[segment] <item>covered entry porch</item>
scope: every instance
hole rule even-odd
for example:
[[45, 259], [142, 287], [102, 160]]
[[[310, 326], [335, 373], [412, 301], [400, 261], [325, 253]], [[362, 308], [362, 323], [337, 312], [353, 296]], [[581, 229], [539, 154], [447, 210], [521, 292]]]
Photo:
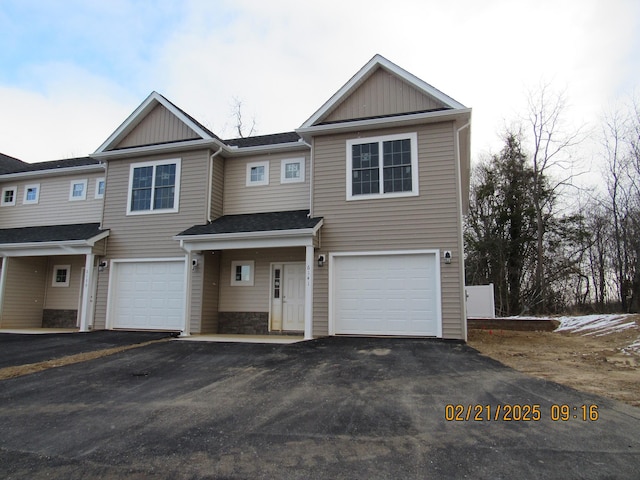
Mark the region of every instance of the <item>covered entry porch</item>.
[[187, 323], [184, 334], [302, 335], [307, 339], [312, 338], [313, 286], [314, 269], [317, 262], [315, 252], [319, 245], [319, 234], [322, 224], [322, 218], [309, 218], [308, 211], [293, 211], [224, 216], [206, 225], [195, 226], [176, 236], [185, 252], [188, 266], [185, 316]]
[[110, 231], [100, 229], [99, 223], [30, 227], [0, 230], [0, 256], [2, 260], [0, 275], [0, 329], [23, 329], [56, 328], [88, 330], [93, 322], [97, 281], [98, 257], [104, 255], [105, 240]]

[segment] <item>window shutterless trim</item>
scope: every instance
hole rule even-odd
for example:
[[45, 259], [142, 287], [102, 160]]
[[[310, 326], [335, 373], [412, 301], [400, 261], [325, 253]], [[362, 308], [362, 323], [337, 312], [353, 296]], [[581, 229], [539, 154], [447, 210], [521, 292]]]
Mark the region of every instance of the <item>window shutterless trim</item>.
[[[416, 131], [407, 133], [350, 139], [346, 141], [346, 201], [415, 196], [419, 195], [418, 147], [417, 136]], [[384, 142], [396, 141], [397, 140], [410, 140], [411, 156], [411, 175], [412, 189], [408, 191], [384, 193]], [[378, 143], [378, 166], [369, 168], [377, 168], [378, 172], [379, 193], [357, 194], [353, 194], [353, 157], [352, 147], [356, 145], [368, 144], [371, 143]]]
[[[87, 195], [88, 181], [86, 178], [81, 180], [75, 180], [70, 182], [69, 201], [75, 201], [86, 200]], [[82, 195], [78, 196], [74, 196], [74, 187], [79, 184], [83, 185]]]
[[[170, 159], [146, 162], [132, 163], [130, 167], [128, 190], [127, 200], [126, 215], [140, 215], [170, 213], [177, 213], [179, 210], [180, 186], [181, 166], [181, 158]], [[155, 178], [156, 174], [156, 170], [157, 166], [172, 165], [175, 164], [176, 169], [175, 174], [173, 208], [154, 208], [154, 199], [156, 192]], [[136, 168], [153, 167], [152, 171], [151, 196], [149, 209], [139, 210], [131, 210], [131, 203], [132, 199], [134, 172]]]
[[[15, 186], [11, 186], [3, 187], [2, 189], [0, 202], [0, 206], [15, 206], [17, 197], [18, 189], [17, 185], [13, 185]], [[10, 201], [5, 201], [5, 196], [8, 191], [12, 191], [12, 200]]]
[[[25, 185], [24, 190], [23, 200], [23, 204], [38, 204], [39, 202], [40, 185], [39, 183], [37, 184], [31, 184]], [[35, 189], [35, 198], [30, 200], [27, 199], [29, 191], [29, 190], [33, 190], [31, 189]]]
[[[100, 177], [96, 179], [95, 184], [95, 189], [94, 198], [96, 199], [100, 199], [104, 198], [104, 189], [106, 189], [106, 184], [105, 179], [104, 177]], [[102, 193], [99, 192], [99, 187], [101, 182], [104, 183], [104, 187]]]
[[[292, 183], [301, 183], [305, 182], [305, 160], [304, 156], [299, 158], [290, 158], [281, 160], [281, 178], [280, 180], [281, 184]], [[287, 169], [287, 165], [295, 164], [297, 163], [300, 165], [299, 170], [299, 177], [295, 178], [286, 178]]]
[[[246, 186], [258, 186], [269, 185], [269, 163], [268, 159], [267, 161], [251, 162], [246, 165]], [[261, 180], [251, 180], [251, 170], [257, 167], [264, 167], [264, 178]]]

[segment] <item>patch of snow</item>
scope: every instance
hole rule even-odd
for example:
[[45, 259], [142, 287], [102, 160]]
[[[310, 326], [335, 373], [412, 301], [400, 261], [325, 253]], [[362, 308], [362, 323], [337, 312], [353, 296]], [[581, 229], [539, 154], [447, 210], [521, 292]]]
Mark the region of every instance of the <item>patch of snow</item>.
[[555, 331], [565, 331], [573, 333], [581, 333], [584, 335], [602, 335], [617, 332], [636, 327], [635, 321], [632, 315], [621, 315], [589, 315], [573, 317], [566, 316], [557, 318], [561, 325]]

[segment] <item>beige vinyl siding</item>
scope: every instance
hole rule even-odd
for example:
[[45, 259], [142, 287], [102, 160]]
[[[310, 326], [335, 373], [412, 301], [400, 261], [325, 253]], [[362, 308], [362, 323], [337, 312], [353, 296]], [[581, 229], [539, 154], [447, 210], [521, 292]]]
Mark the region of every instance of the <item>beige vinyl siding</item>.
[[198, 267], [192, 270], [191, 275], [190, 308], [189, 331], [195, 334], [200, 333], [201, 329], [202, 302], [203, 300], [203, 270], [204, 268], [202, 259], [197, 255], [193, 255], [192, 259], [198, 259], [199, 263]]
[[217, 155], [213, 161], [213, 168], [212, 175], [213, 173], [211, 199], [211, 218], [214, 219], [223, 215], [223, 211], [224, 179], [225, 171], [224, 173], [225, 160]]
[[[194, 225], [206, 223], [207, 209], [207, 201], [209, 150], [201, 150], [181, 154], [171, 154], [139, 157], [133, 160], [111, 160], [108, 167], [107, 182], [109, 186], [105, 201], [103, 227], [110, 229], [107, 250], [107, 254], [110, 259], [131, 258], [180, 257], [186, 253], [180, 248], [179, 242], [173, 239], [175, 235]], [[130, 165], [141, 162], [174, 159], [181, 158], [181, 173], [179, 199], [179, 212], [171, 213], [155, 213], [132, 215], [126, 215], [127, 207]]]
[[[103, 171], [79, 174], [54, 176], [48, 178], [40, 177], [33, 177], [26, 180], [10, 180], [0, 184], [0, 189], [5, 186], [17, 186], [16, 205], [0, 207], [0, 225], [4, 228], [16, 228], [30, 226], [58, 225], [101, 222], [103, 199], [95, 199], [96, 179], [106, 177]], [[69, 201], [71, 181], [87, 180], [87, 191], [86, 200]], [[33, 184], [40, 184], [39, 200], [37, 204], [23, 204], [25, 187]]]
[[186, 125], [162, 105], [158, 104], [115, 148], [123, 148], [148, 145], [200, 138], [193, 130]]
[[[222, 252], [220, 275], [220, 301], [219, 312], [268, 312], [270, 307], [270, 271], [272, 263], [305, 262], [305, 250], [302, 246], [296, 248], [281, 248], [253, 250], [228, 250]], [[231, 286], [231, 261], [251, 260], [255, 261], [254, 286]]]
[[[452, 251], [452, 264], [441, 264], [441, 277], [443, 336], [447, 338], [463, 338], [462, 310], [460, 303], [461, 281], [459, 264], [461, 257], [458, 240], [459, 231], [458, 188], [456, 177], [453, 122], [445, 122], [404, 129], [389, 129], [382, 131], [366, 132], [366, 137], [406, 132], [418, 132], [419, 176], [420, 196], [346, 201], [346, 141], [356, 136], [347, 134], [316, 138], [314, 144], [314, 188], [313, 215], [324, 217], [321, 247], [317, 253], [327, 253], [345, 251], [378, 251], [420, 249], [439, 249]], [[326, 305], [328, 301], [327, 273], [316, 268], [314, 284], [314, 335], [328, 334], [328, 314]]]
[[336, 121], [384, 115], [429, 110], [444, 107], [443, 103], [421, 92], [402, 79], [382, 68], [378, 68], [372, 75], [339, 105], [322, 121]]
[[104, 330], [106, 327], [106, 311], [108, 290], [109, 278], [109, 269], [105, 269], [102, 271], [98, 271], [96, 299], [95, 303], [94, 322], [91, 330]]
[[[78, 308], [80, 291], [82, 280], [82, 270], [85, 265], [85, 256], [77, 255], [79, 256], [57, 256], [49, 257], [45, 281], [45, 296], [44, 309], [50, 309], [73, 310]], [[53, 287], [53, 272], [54, 266], [69, 265], [70, 269], [69, 286], [65, 287]]]
[[[300, 210], [309, 208], [309, 150], [303, 150], [298, 152], [282, 154], [253, 156], [246, 158], [233, 158], [225, 160], [224, 209], [224, 215]], [[281, 161], [287, 159], [305, 157], [305, 181], [298, 183], [289, 183], [281, 184]], [[246, 175], [247, 163], [269, 161], [269, 184], [262, 186], [246, 186]]]
[[218, 329], [218, 310], [220, 286], [220, 266], [221, 252], [204, 252], [202, 257], [204, 265], [203, 280], [203, 291], [200, 333], [217, 333]]
[[42, 324], [42, 319], [45, 296], [45, 287], [47, 268], [47, 257], [13, 257], [5, 259], [6, 276], [0, 327], [5, 328], [40, 328]]

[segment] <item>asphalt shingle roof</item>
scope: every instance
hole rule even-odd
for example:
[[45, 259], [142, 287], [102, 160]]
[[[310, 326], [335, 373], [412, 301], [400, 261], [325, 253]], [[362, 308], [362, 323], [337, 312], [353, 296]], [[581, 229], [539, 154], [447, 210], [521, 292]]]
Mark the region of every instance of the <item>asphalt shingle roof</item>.
[[249, 214], [231, 215], [222, 216], [210, 223], [205, 225], [196, 225], [180, 233], [179, 236], [198, 235], [209, 235], [250, 232], [262, 232], [282, 230], [290, 230], [314, 228], [322, 219], [321, 217], [309, 218], [309, 210], [293, 211]]
[[0, 245], [5, 244], [30, 243], [62, 241], [88, 240], [106, 231], [100, 229], [100, 223], [88, 223], [86, 224], [56, 225], [52, 226], [40, 226], [4, 229], [0, 229]]
[[0, 153], [0, 174], [12, 173], [28, 164], [16, 158]]
[[286, 132], [274, 134], [239, 138], [224, 140], [225, 143], [230, 146], [235, 146], [241, 148], [270, 145], [274, 145], [286, 143], [294, 143], [300, 141], [300, 136], [295, 132]]

